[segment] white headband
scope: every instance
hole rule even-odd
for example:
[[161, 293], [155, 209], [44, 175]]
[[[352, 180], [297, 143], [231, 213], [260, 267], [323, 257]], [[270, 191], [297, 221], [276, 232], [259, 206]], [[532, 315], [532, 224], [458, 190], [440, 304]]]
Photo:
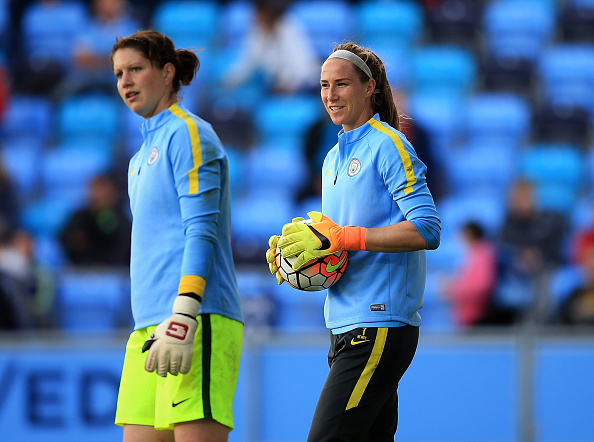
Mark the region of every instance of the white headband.
[[358, 67], [370, 78], [372, 78], [371, 70], [363, 60], [358, 56], [352, 52], [345, 50], [337, 50], [330, 55], [327, 59], [333, 58], [337, 58], [344, 59], [349, 61]]

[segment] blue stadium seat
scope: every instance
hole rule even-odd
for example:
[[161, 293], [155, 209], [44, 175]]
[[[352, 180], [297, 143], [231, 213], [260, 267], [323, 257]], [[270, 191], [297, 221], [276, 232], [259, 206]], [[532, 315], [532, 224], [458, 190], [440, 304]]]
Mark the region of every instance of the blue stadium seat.
[[34, 200], [28, 202], [22, 207], [21, 216], [21, 220], [23, 227], [35, 237], [44, 236], [55, 237], [65, 224], [68, 217], [79, 203], [68, 199], [42, 196]]
[[451, 154], [452, 146], [456, 145], [464, 141], [465, 128], [463, 119], [460, 116], [460, 110], [464, 108], [465, 99], [455, 94], [441, 94], [431, 93], [427, 91], [421, 91], [419, 92], [414, 92], [409, 96], [408, 107], [408, 112], [413, 119], [418, 121], [429, 133], [432, 139], [432, 148], [438, 160], [445, 160], [447, 156]]
[[454, 154], [449, 156], [445, 165], [447, 178], [451, 192], [458, 194], [481, 196], [487, 198], [499, 198], [507, 193], [511, 184], [515, 181], [518, 173], [516, 165], [516, 160], [518, 153], [515, 149], [505, 148], [496, 140], [479, 143], [472, 143], [466, 144], [457, 149]]
[[262, 138], [262, 144], [275, 145], [278, 149], [287, 146], [302, 145], [307, 130], [323, 111], [323, 106], [318, 96], [302, 95], [295, 96], [271, 96], [261, 101], [255, 110], [254, 117], [254, 123], [257, 131]]
[[585, 281], [585, 277], [583, 269], [576, 265], [570, 264], [566, 264], [555, 270], [551, 276], [549, 291], [549, 306], [551, 310], [557, 310], [562, 304], [571, 294], [571, 292], [581, 286]]
[[308, 33], [318, 56], [324, 61], [332, 51], [333, 45], [355, 38], [357, 30], [354, 19], [355, 15], [352, 7], [347, 0], [299, 0], [289, 6], [288, 13], [292, 15], [298, 20]]
[[410, 47], [390, 44], [386, 42], [378, 41], [368, 46], [380, 57], [384, 63], [387, 78], [390, 85], [393, 89], [405, 90], [409, 88], [411, 80], [411, 71], [410, 60], [412, 51]]
[[466, 115], [468, 139], [469, 143], [499, 142], [502, 149], [514, 149], [528, 140], [531, 135], [531, 127], [532, 119], [530, 103], [524, 98], [519, 95], [501, 92], [476, 93], [468, 99], [466, 106]]
[[2, 119], [1, 128], [2, 137], [5, 142], [29, 142], [33, 144], [45, 144], [49, 142], [52, 135], [54, 118], [54, 107], [50, 99], [44, 96], [38, 95], [14, 95], [9, 100], [6, 111]]
[[585, 159], [580, 149], [571, 145], [539, 143], [530, 145], [521, 155], [519, 159], [520, 175], [532, 181], [535, 185], [537, 202], [542, 209], [557, 210], [568, 214], [575, 205], [582, 190], [584, 190]]
[[499, 231], [503, 221], [507, 194], [502, 192], [498, 194], [494, 194], [487, 198], [483, 195], [469, 195], [465, 193], [466, 189], [462, 189], [457, 193], [453, 193], [437, 201], [436, 205], [442, 224], [442, 236], [447, 237], [451, 235], [458, 235], [461, 229], [465, 223], [472, 221], [479, 222], [484, 229], [487, 235], [492, 235]]
[[[274, 234], [280, 234], [283, 225], [299, 214], [295, 214], [292, 195], [278, 185], [263, 193], [262, 191], [245, 193], [235, 198], [233, 205], [232, 228], [234, 245], [244, 248], [261, 249], [265, 250], [270, 236]], [[277, 177], [278, 183], [282, 182], [281, 177]]]
[[69, 331], [85, 331], [101, 330], [105, 331], [114, 330], [118, 327], [130, 324], [129, 307], [129, 290], [128, 275], [124, 272], [108, 270], [71, 270], [65, 269], [58, 275], [56, 293], [57, 314], [59, 319], [60, 328]]
[[77, 34], [84, 32], [89, 19], [88, 12], [84, 3], [74, 0], [66, 0], [58, 2], [51, 2], [37, 1], [29, 5], [25, 11], [22, 19], [21, 26], [25, 52], [31, 58], [40, 62], [47, 60], [56, 60], [66, 67], [70, 65], [73, 45]]
[[483, 21], [487, 49], [491, 54], [515, 57], [536, 61], [541, 52], [553, 39], [556, 31], [557, 7], [554, 0], [494, 0], [486, 4], [484, 12]]
[[44, 196], [49, 199], [60, 200], [71, 208], [79, 205], [87, 198], [88, 184], [92, 178], [99, 174], [108, 172], [113, 164], [112, 154], [101, 144], [94, 146], [89, 145], [83, 148], [76, 144], [74, 145], [59, 145], [45, 152], [43, 159], [39, 165], [39, 171], [44, 192]]
[[116, 138], [119, 134], [120, 126], [120, 115], [124, 110], [120, 102], [116, 97], [92, 94], [73, 96], [66, 99], [59, 103], [57, 110], [58, 128], [58, 136], [61, 143], [68, 144], [78, 144], [80, 148], [84, 150], [89, 141], [102, 141], [112, 152], [115, 146]]
[[218, 2], [206, 0], [195, 1], [183, 0], [166, 0], [158, 4], [153, 13], [152, 23], [156, 31], [162, 32], [169, 36], [173, 41], [176, 47], [183, 48], [212, 48], [215, 42], [215, 36], [218, 31], [217, 27], [219, 23], [219, 6]]
[[410, 47], [419, 44], [424, 32], [424, 20], [423, 9], [418, 3], [411, 1], [377, 1], [365, 0], [359, 4], [356, 10], [357, 23], [364, 46], [374, 46], [378, 44], [385, 46], [401, 46]]
[[30, 141], [20, 142], [9, 141], [5, 143], [0, 151], [1, 161], [13, 184], [15, 185], [18, 196], [24, 201], [31, 199], [40, 183], [39, 166], [43, 146]]
[[412, 89], [417, 92], [421, 91], [432, 94], [438, 93], [457, 94], [463, 96], [473, 91], [476, 85], [478, 72], [477, 60], [473, 52], [460, 46], [444, 45], [435, 44], [422, 46], [415, 51], [411, 60], [412, 78]]
[[578, 43], [566, 43], [554, 45], [542, 53], [539, 66], [539, 76], [544, 100], [550, 104], [564, 106], [574, 106], [586, 110], [590, 115], [594, 115], [594, 44]]
[[271, 189], [275, 189], [292, 196], [303, 183], [303, 177], [306, 176], [306, 167], [303, 156], [302, 148], [299, 146], [288, 145], [284, 146], [272, 145], [260, 145], [254, 147], [247, 153], [243, 157], [243, 171], [244, 171], [242, 183], [249, 191], [254, 193], [261, 192], [264, 194]]
[[254, 24], [255, 20], [255, 8], [252, 2], [244, 0], [232, 0], [222, 6], [219, 19], [219, 28], [222, 33], [222, 46], [225, 48], [231, 48], [240, 46], [251, 28]]

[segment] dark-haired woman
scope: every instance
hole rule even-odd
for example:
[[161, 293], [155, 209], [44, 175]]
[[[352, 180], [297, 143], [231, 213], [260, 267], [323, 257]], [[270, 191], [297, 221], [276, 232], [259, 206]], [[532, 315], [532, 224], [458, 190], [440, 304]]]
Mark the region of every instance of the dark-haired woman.
[[285, 257], [297, 256], [294, 267], [298, 268], [312, 259], [342, 250], [349, 250], [349, 263], [343, 276], [328, 292], [324, 309], [326, 325], [331, 331], [329, 358], [330, 370], [316, 408], [308, 438], [308, 442], [359, 441], [385, 442], [394, 440], [398, 419], [398, 384], [416, 353], [421, 319], [418, 310], [422, 307], [426, 270], [425, 249], [435, 249], [439, 245], [441, 224], [425, 180], [426, 167], [418, 158], [412, 146], [399, 130], [399, 116], [381, 59], [372, 51], [352, 43], [338, 45], [321, 67], [321, 98], [332, 121], [342, 127], [336, 145], [327, 153], [322, 170], [322, 212], [309, 212], [312, 224], [293, 222], [283, 226], [282, 237], [272, 236], [267, 257], [272, 272], [282, 281], [272, 258], [277, 244]]
[[118, 40], [111, 51], [111, 63], [121, 98], [131, 110], [145, 119], [141, 127], [144, 143], [128, 164], [128, 190], [133, 218], [131, 249], [131, 301], [135, 326], [127, 344], [116, 415], [116, 423], [124, 426], [124, 442], [145, 441], [226, 441], [233, 425], [232, 404], [237, 380], [242, 340], [243, 324], [230, 245], [230, 218], [228, 164], [223, 146], [210, 125], [190, 112], [178, 100], [181, 85], [189, 85], [199, 68], [199, 60], [193, 51], [175, 48], [168, 36], [152, 31], [142, 31]]

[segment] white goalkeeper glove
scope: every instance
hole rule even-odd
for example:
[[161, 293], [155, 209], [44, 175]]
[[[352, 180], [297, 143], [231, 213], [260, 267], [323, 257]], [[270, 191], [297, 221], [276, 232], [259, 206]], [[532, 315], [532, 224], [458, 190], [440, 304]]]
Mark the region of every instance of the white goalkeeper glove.
[[186, 374], [190, 370], [193, 351], [193, 343], [198, 324], [196, 319], [201, 303], [201, 297], [194, 294], [179, 294], [176, 298], [173, 305], [173, 314], [158, 326], [154, 332], [143, 345], [142, 352], [149, 351], [145, 364], [146, 371], [151, 372], [156, 371], [159, 376], [166, 377], [168, 373], [175, 375], [179, 373]]

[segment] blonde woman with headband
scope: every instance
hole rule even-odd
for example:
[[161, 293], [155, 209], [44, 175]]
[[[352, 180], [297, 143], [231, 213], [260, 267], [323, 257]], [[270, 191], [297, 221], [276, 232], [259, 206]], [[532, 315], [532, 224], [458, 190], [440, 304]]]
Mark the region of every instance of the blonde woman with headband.
[[312, 259], [342, 250], [349, 250], [349, 264], [342, 278], [328, 290], [324, 311], [326, 326], [330, 329], [329, 374], [318, 401], [307, 442], [354, 441], [393, 442], [398, 422], [398, 383], [413, 359], [417, 347], [426, 273], [426, 250], [436, 249], [440, 241], [441, 224], [430, 192], [425, 182], [426, 167], [418, 158], [413, 147], [400, 131], [399, 115], [386, 76], [384, 64], [374, 52], [353, 43], [346, 43], [337, 46], [321, 67], [321, 99], [332, 121], [341, 127], [337, 143], [327, 154], [322, 167], [322, 212], [308, 212], [314, 223], [308, 226], [295, 219], [283, 227], [281, 236], [270, 237], [267, 260], [280, 285], [283, 281], [274, 262], [274, 249], [279, 246], [284, 257], [296, 256], [295, 269]]

